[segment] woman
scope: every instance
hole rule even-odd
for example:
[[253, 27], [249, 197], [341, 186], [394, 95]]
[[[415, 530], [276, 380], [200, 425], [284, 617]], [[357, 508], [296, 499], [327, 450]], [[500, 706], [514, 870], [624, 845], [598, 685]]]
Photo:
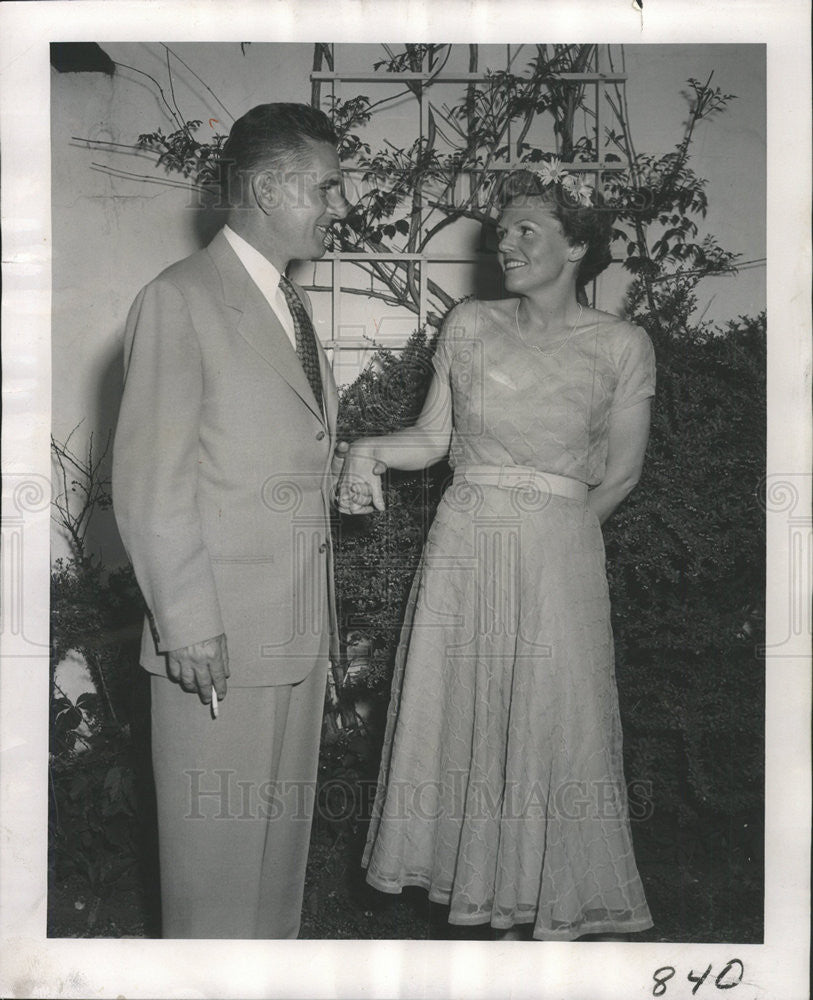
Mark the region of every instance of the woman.
[[508, 298], [492, 302], [465, 301], [450, 311], [438, 340], [434, 379], [417, 425], [391, 435], [359, 439], [349, 450], [339, 491], [343, 511], [383, 509], [378, 473], [389, 467], [417, 470], [448, 456], [456, 477], [439, 504], [413, 590], [397, 659], [378, 791], [364, 859], [369, 883], [386, 892], [400, 892], [404, 885], [424, 886], [431, 900], [449, 905], [452, 924], [490, 923], [504, 937], [518, 937], [528, 924], [537, 940], [635, 932], [653, 926], [633, 856], [629, 826], [601, 526], [639, 479], [648, 435], [650, 398], [654, 392], [654, 356], [646, 333], [613, 315], [579, 305], [577, 291], [608, 264], [610, 220], [585, 182], [563, 172], [554, 160], [537, 172], [514, 172], [504, 183], [497, 235]]

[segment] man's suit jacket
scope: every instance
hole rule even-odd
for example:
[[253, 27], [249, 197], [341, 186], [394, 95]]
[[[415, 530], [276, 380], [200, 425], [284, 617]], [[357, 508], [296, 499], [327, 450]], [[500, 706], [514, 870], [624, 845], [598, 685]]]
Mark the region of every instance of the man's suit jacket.
[[336, 386], [323, 350], [319, 347], [327, 421], [322, 416], [295, 351], [276, 316], [221, 233], [204, 249], [168, 268], [140, 292], [128, 316], [125, 335], [125, 384], [114, 448], [113, 491], [115, 516], [149, 611], [142, 643], [141, 662], [150, 672], [166, 674], [164, 652], [226, 633], [233, 687], [275, 685], [300, 681], [336, 642], [329, 515], [337, 404]]

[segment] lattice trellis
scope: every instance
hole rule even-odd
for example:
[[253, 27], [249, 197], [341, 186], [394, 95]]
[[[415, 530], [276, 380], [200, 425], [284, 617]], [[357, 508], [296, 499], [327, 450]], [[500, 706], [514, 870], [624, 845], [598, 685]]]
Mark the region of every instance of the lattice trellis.
[[[428, 269], [432, 264], [477, 264], [485, 255], [481, 252], [430, 252], [427, 247], [423, 252], [411, 253], [394, 250], [378, 251], [339, 251], [327, 253], [323, 259], [330, 264], [330, 295], [331, 305], [330, 336], [323, 339], [324, 346], [330, 351], [334, 366], [339, 352], [367, 350], [373, 346], [371, 338], [349, 335], [342, 322], [342, 277], [344, 268], [360, 261], [415, 261], [419, 266], [418, 325], [426, 325]], [[429, 95], [432, 86], [439, 84], [485, 84], [494, 68], [476, 72], [431, 71], [427, 65], [428, 54], [424, 51], [421, 71], [406, 70], [382, 72], [335, 68], [335, 45], [316, 45], [311, 75], [312, 105], [319, 107], [322, 103], [324, 86], [329, 85], [331, 98], [335, 100], [337, 84], [367, 83], [401, 85], [407, 82], [419, 85], [419, 117], [416, 138], [425, 139], [429, 118]], [[595, 142], [596, 158], [589, 162], [578, 161], [578, 172], [593, 174], [595, 188], [600, 189], [605, 172], [625, 170], [628, 165], [625, 157], [616, 155], [608, 161], [604, 140], [608, 104], [606, 90], [612, 87], [618, 100], [627, 78], [626, 73], [614, 71], [611, 47], [593, 46], [590, 71], [550, 73], [549, 80], [592, 88], [594, 97]], [[476, 173], [509, 171], [521, 166], [509, 134], [506, 159], [483, 166], [464, 168], [463, 172]], [[524, 45], [506, 45], [504, 71], [510, 71]], [[363, 170], [346, 164], [342, 168], [349, 174]], [[404, 344], [387, 343], [388, 347], [396, 349]], [[321, 68], [325, 60], [333, 68], [326, 70]]]

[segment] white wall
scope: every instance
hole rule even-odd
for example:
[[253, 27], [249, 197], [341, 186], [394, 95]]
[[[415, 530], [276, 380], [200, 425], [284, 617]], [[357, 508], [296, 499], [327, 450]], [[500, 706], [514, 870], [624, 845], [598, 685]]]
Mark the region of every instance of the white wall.
[[[205, 218], [191, 206], [189, 193], [157, 183], [111, 176], [94, 167], [93, 163], [161, 178], [151, 159], [91, 149], [71, 137], [132, 144], [139, 133], [174, 127], [153, 83], [131, 70], [119, 67], [113, 79], [99, 74], [52, 74], [53, 370], [53, 434], [61, 440], [82, 421], [72, 443], [82, 452], [92, 430], [97, 443], [114, 427], [121, 383], [121, 338], [127, 310], [138, 290], [165, 266], [199, 248], [211, 235]], [[699, 126], [693, 164], [696, 173], [709, 179], [710, 212], [706, 227], [727, 247], [743, 253], [745, 259], [764, 257], [765, 95], [762, 46], [627, 46], [629, 111], [638, 150], [662, 154], [679, 143], [688, 108], [680, 93], [689, 75], [704, 80], [713, 68], [715, 84], [740, 96], [716, 122]], [[232, 119], [254, 105], [271, 100], [310, 101], [311, 44], [249, 44], [243, 53], [238, 43], [179, 44], [172, 47], [226, 105], [228, 112], [185, 67], [175, 64], [175, 99], [186, 119], [202, 119], [205, 136], [210, 118], [218, 119], [213, 129], [226, 132]], [[717, 321], [765, 308], [764, 270], [756, 268], [733, 277], [705, 280], [700, 287], [700, 309]], [[155, 75], [170, 100], [164, 49], [159, 44], [105, 43], [104, 50], [115, 60]], [[90, 542], [111, 566], [124, 558], [110, 512], [98, 516]], [[602, 307], [617, 309], [627, 279], [621, 267], [604, 276], [600, 289]], [[346, 314], [372, 337], [382, 309], [355, 297]], [[327, 296], [315, 297], [317, 331], [324, 336], [330, 327]], [[393, 139], [400, 144], [409, 109], [392, 110]], [[65, 555], [65, 543], [55, 534], [54, 556]], [[407, 333], [412, 324], [408, 319], [397, 324]]]
[[[52, 73], [52, 209], [53, 243], [52, 354], [53, 360], [52, 427], [54, 436], [61, 441], [83, 420], [71, 443], [83, 453], [91, 430], [100, 442], [114, 426], [120, 397], [122, 328], [130, 305], [140, 288], [166, 266], [198, 249], [209, 237], [188, 193], [159, 184], [110, 176], [93, 167], [94, 163], [161, 178], [166, 175], [153, 167], [154, 159], [89, 148], [71, 137], [132, 144], [141, 132], [173, 131], [173, 123], [149, 79], [120, 67], [113, 78], [96, 73]], [[240, 44], [200, 44], [172, 46], [237, 117], [258, 103], [273, 100], [308, 100], [312, 45], [247, 46], [243, 56]], [[175, 64], [175, 97], [186, 118], [203, 120], [202, 135], [209, 127], [208, 118], [219, 118], [213, 129], [227, 132], [232, 119], [184, 67]], [[156, 75], [169, 98], [164, 50], [158, 44], [104, 44], [112, 59]], [[124, 558], [111, 511], [97, 515], [89, 541], [95, 550], [101, 547], [106, 564], [114, 565]], [[65, 543], [56, 531], [53, 540], [54, 557], [67, 554]]]
[[[766, 70], [764, 45], [629, 45], [625, 47], [628, 78], [626, 92], [637, 151], [665, 154], [681, 141], [688, 112], [686, 80], [692, 77], [704, 83], [713, 71], [712, 85], [736, 96], [725, 112], [697, 125], [690, 167], [708, 182], [709, 213], [700, 231], [714, 233], [723, 247], [742, 254], [742, 261], [765, 257], [766, 231]], [[766, 308], [765, 264], [731, 276], [704, 279], [698, 289], [698, 311], [705, 319], [722, 324], [740, 315], [753, 315]], [[614, 309], [620, 298], [617, 273], [607, 276], [612, 285], [604, 288], [607, 309]]]

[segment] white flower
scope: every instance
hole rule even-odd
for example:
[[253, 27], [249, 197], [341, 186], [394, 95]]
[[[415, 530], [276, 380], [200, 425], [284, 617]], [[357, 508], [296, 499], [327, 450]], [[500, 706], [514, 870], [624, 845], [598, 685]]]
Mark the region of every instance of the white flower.
[[584, 174], [568, 174], [561, 182], [562, 188], [573, 198], [579, 202], [582, 206], [587, 207], [592, 205], [593, 186], [588, 183]]
[[541, 163], [539, 167], [536, 171], [542, 181], [543, 185], [546, 185], [559, 182], [565, 174], [560, 158], [553, 157], [550, 161]]
[[540, 179], [543, 186], [560, 183], [561, 188], [575, 200], [585, 207], [590, 207], [593, 203], [593, 186], [587, 180], [585, 174], [577, 174], [567, 171], [559, 158], [553, 156], [549, 161], [543, 162], [534, 171]]
[[582, 206], [587, 207], [591, 206], [593, 202], [593, 185], [587, 183], [583, 175], [580, 175], [577, 182], [576, 196]]

